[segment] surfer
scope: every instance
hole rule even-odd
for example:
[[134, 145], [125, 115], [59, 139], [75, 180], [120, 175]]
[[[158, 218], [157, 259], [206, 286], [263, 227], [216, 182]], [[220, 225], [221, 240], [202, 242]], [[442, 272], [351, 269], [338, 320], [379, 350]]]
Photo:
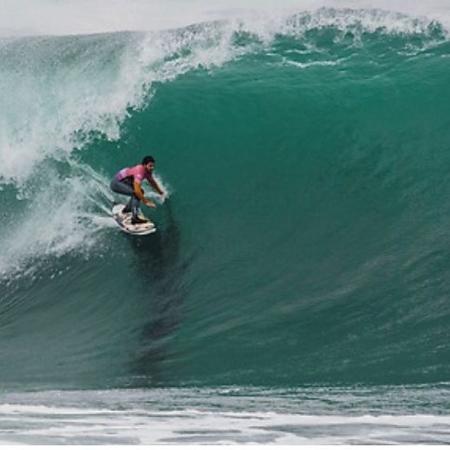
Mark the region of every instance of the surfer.
[[145, 178], [157, 193], [163, 196], [164, 192], [153, 177], [153, 170], [155, 166], [155, 159], [151, 156], [144, 156], [142, 163], [130, 168], [124, 168], [117, 173], [111, 182], [110, 186], [111, 190], [117, 193], [131, 197], [128, 203], [122, 211], [122, 213], [132, 213], [131, 224], [138, 224], [147, 223], [148, 219], [139, 216], [139, 208], [141, 200], [147, 207], [156, 208], [156, 204], [151, 200], [144, 196], [144, 191], [140, 185]]

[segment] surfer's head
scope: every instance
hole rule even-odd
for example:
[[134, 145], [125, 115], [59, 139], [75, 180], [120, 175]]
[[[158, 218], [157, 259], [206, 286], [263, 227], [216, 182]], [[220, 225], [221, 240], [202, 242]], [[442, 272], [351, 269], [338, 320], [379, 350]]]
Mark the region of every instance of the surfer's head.
[[142, 164], [149, 172], [152, 171], [155, 165], [155, 159], [151, 156], [145, 156], [142, 161]]

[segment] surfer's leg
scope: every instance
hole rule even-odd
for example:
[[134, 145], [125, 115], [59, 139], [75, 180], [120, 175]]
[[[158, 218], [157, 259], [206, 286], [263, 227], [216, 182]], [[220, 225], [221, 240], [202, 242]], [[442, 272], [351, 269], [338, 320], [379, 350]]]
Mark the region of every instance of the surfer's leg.
[[111, 181], [110, 186], [111, 190], [117, 193], [129, 196], [132, 196], [134, 193], [132, 186], [127, 183], [119, 181], [115, 178]]
[[137, 220], [139, 213], [140, 201], [138, 197], [134, 194], [134, 190], [132, 186], [128, 183], [119, 181], [115, 178], [111, 181], [110, 186], [111, 190], [122, 195], [126, 195], [131, 197], [127, 205], [123, 210], [124, 213], [132, 213], [132, 219]]
[[117, 193], [131, 197], [128, 203], [122, 212], [126, 213], [133, 212], [133, 207], [137, 199], [138, 204], [137, 207], [139, 207], [139, 200], [135, 197], [133, 189], [131, 185], [125, 182], [121, 182], [114, 178], [110, 183], [110, 187], [112, 191]]
[[122, 212], [125, 213], [131, 213], [132, 211], [132, 206], [133, 196], [131, 196], [131, 197], [127, 204], [123, 209]]
[[139, 212], [140, 200], [134, 195], [133, 194], [127, 206], [127, 209], [130, 208], [132, 215], [133, 219], [137, 217]]

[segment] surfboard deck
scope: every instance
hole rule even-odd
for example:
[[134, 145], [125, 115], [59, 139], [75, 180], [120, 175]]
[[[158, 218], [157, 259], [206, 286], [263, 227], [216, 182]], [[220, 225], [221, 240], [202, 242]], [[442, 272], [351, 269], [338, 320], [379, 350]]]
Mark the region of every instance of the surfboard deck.
[[125, 204], [114, 204], [112, 210], [112, 215], [116, 223], [117, 223], [121, 230], [129, 234], [136, 235], [147, 235], [152, 233], [156, 231], [156, 227], [154, 223], [147, 218], [146, 218], [149, 222], [142, 224], [131, 224], [131, 213], [122, 213], [123, 208], [125, 208]]

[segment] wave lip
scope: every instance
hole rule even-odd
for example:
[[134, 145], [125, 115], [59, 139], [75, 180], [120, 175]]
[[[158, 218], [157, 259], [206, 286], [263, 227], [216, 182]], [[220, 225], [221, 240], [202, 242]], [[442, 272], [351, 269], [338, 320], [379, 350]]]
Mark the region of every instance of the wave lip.
[[[241, 18], [198, 24], [174, 30], [144, 33], [116, 33], [104, 35], [78, 36], [59, 38], [41, 37], [6, 40], [0, 45], [0, 56], [3, 62], [0, 74], [0, 91], [4, 104], [0, 117], [3, 131], [0, 142], [0, 180], [6, 183], [23, 184], [36, 167], [47, 158], [62, 160], [69, 158], [73, 152], [89, 143], [95, 135], [114, 141], [120, 139], [122, 123], [130, 116], [132, 111], [148, 105], [154, 84], [171, 81], [186, 72], [199, 68], [209, 69], [220, 66], [245, 54], [261, 51], [261, 45], [266, 48], [279, 36], [289, 36], [305, 40], [308, 32], [326, 29], [334, 30], [336, 41], [351, 32], [359, 39], [366, 33], [381, 33], [391, 35], [419, 36], [423, 40], [441, 40], [446, 38], [447, 32], [440, 23], [424, 18], [414, 18], [403, 14], [376, 10], [322, 8], [314, 12], [274, 15], [261, 14], [251, 19]], [[16, 83], [18, 76], [22, 81], [19, 89]], [[28, 162], [24, 167], [21, 163], [25, 158]]]

